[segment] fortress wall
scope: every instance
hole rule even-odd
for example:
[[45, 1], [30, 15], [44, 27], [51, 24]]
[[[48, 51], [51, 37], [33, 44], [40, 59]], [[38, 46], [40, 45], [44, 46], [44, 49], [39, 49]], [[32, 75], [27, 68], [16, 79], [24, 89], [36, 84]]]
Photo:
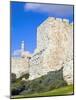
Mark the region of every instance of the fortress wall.
[[46, 74], [47, 72], [47, 68], [44, 68], [43, 65], [43, 55], [45, 51], [41, 50], [43, 51], [41, 51], [37, 53], [31, 58], [30, 62], [30, 66], [29, 71], [30, 75], [29, 79], [31, 80], [39, 77], [42, 75]]
[[[32, 57], [33, 61], [31, 61], [30, 72], [30, 79], [32, 76], [32, 80], [34, 78], [36, 78], [44, 74], [47, 74], [48, 71], [55, 71], [61, 69], [64, 65], [64, 69], [66, 68], [67, 70], [67, 68], [66, 64], [67, 66], [67, 61], [72, 59], [73, 61], [73, 25], [71, 25], [67, 19], [53, 18], [50, 17], [44, 21], [37, 29], [37, 46], [36, 51], [40, 52], [40, 51], [44, 49], [45, 50], [42, 54], [42, 57], [39, 53], [37, 56], [38, 56], [38, 59], [41, 63], [39, 64], [37, 64], [37, 59], [33, 59], [35, 58], [34, 56]], [[68, 65], [68, 68], [69, 72], [73, 70], [71, 70], [73, 67], [73, 63], [72, 63], [68, 62], [69, 63], [70, 63], [71, 68], [70, 66], [70, 69]], [[67, 72], [67, 73], [71, 80], [72, 82], [73, 77], [72, 75]], [[65, 77], [66, 75], [66, 71], [65, 69], [63, 73], [64, 75]], [[35, 64], [32, 62], [36, 61]], [[64, 79], [67, 80], [69, 83], [68, 79]], [[35, 55], [37, 52], [34, 53], [34, 54]], [[39, 76], [38, 74], [39, 72]]]
[[11, 73], [12, 73], [16, 74], [17, 78], [18, 78], [25, 74], [29, 72], [29, 68], [27, 60], [24, 58], [17, 58], [13, 57], [15, 58], [11, 58], [11, 67], [12, 65], [11, 69]]
[[73, 59], [68, 60], [70, 61], [66, 61], [65, 65], [64, 63], [63, 72], [63, 76], [65, 81], [69, 84], [73, 84], [73, 73], [74, 75], [73, 70]]

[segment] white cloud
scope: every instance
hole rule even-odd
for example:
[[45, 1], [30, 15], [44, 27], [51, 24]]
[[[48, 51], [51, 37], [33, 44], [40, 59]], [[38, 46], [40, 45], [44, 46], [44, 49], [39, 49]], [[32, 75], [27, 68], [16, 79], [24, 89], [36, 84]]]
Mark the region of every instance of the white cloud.
[[41, 8], [41, 4], [28, 3], [25, 4], [25, 9], [30, 10], [35, 10], [39, 8], [40, 6]]
[[36, 12], [43, 13], [51, 14], [58, 15], [68, 15], [66, 14], [71, 15], [73, 14], [73, 6], [63, 5], [58, 5], [48, 4], [44, 4], [30, 3], [26, 3], [24, 7], [25, 10]]

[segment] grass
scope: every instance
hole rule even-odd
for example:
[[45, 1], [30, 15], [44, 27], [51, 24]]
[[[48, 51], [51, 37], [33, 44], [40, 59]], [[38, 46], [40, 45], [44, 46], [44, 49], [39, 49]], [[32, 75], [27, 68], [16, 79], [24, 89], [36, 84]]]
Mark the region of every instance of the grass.
[[55, 96], [68, 95], [73, 94], [73, 85], [68, 85], [70, 86], [67, 86], [56, 89], [46, 92], [41, 93], [37, 93], [24, 95], [13, 96], [10, 98], [16, 98], [16, 99], [20, 98], [33, 97], [37, 97], [50, 96]]

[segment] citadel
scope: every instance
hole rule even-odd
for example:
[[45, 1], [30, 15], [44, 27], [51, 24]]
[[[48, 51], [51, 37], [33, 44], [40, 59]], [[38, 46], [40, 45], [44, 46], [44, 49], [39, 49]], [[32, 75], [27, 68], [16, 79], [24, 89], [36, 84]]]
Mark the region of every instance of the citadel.
[[33, 54], [31, 54], [27, 51], [24, 50], [24, 41], [22, 41], [21, 46], [20, 57], [18, 58], [13, 56], [12, 58], [11, 56], [11, 73], [12, 73], [16, 74], [17, 78], [18, 78], [27, 73], [29, 73], [29, 79], [27, 80], [32, 80], [42, 76], [43, 75], [47, 74], [48, 72], [57, 71], [63, 68], [63, 76], [65, 81], [69, 84], [73, 84], [73, 23], [69, 23], [69, 20], [65, 19], [56, 18], [52, 17], [48, 17], [45, 21], [40, 24], [41, 25], [37, 27], [37, 46]]

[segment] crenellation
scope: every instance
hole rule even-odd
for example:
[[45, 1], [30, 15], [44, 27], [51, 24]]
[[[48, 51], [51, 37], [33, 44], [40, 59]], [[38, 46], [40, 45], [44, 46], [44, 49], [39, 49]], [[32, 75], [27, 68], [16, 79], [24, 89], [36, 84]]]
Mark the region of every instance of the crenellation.
[[67, 19], [63, 19], [63, 22], [65, 22], [69, 24], [69, 20]]
[[50, 22], [56, 20], [56, 18], [54, 17], [47, 17], [49, 18], [45, 20], [45, 22], [50, 21]]
[[60, 18], [56, 18], [57, 21], [62, 22], [62, 19]]

